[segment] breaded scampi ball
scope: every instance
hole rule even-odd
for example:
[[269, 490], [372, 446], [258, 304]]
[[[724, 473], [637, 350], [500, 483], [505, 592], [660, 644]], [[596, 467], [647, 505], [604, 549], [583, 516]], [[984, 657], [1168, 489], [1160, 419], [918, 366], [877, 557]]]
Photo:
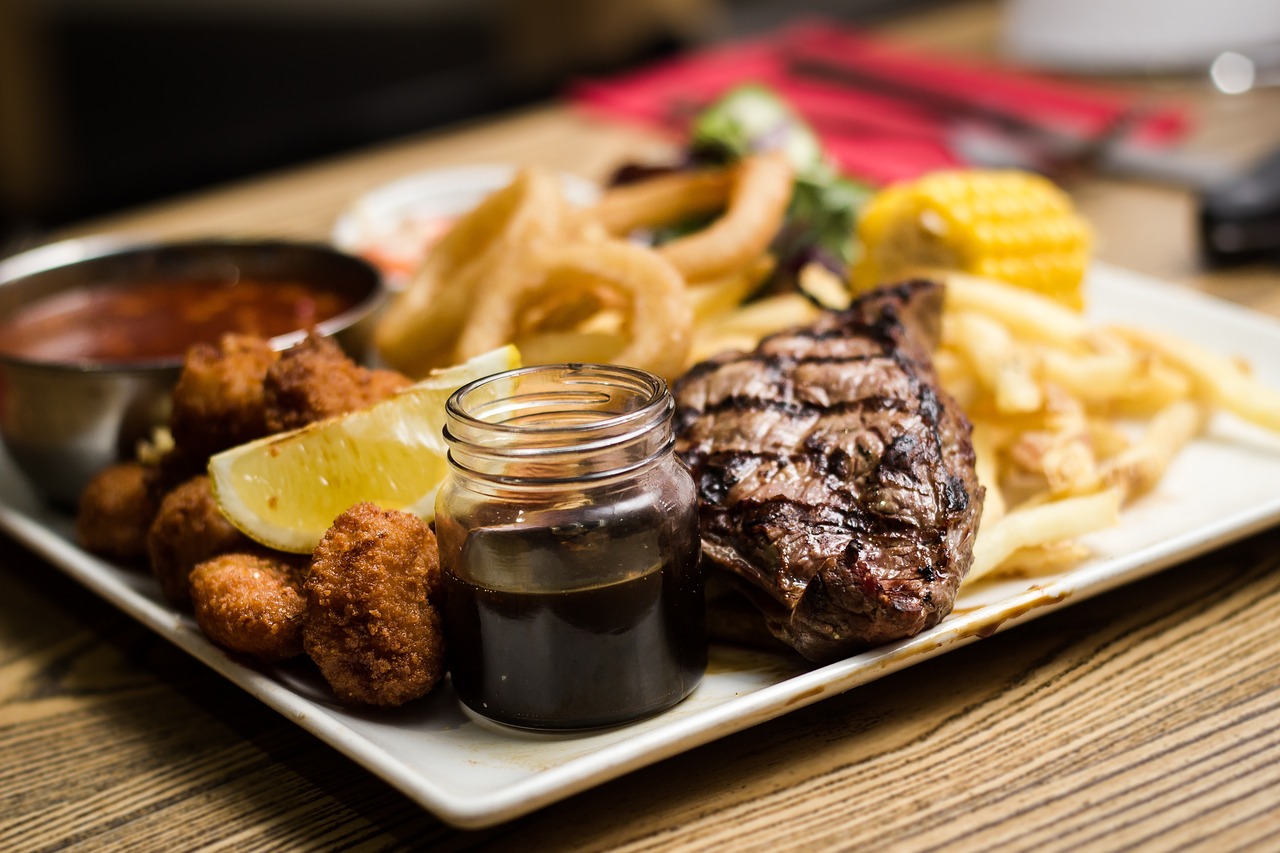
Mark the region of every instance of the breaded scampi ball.
[[189, 349], [172, 396], [172, 409], [169, 426], [176, 446], [165, 466], [171, 470], [170, 484], [203, 470], [212, 454], [268, 434], [264, 408], [263, 379], [278, 357], [267, 340], [252, 336], [225, 334], [216, 347], [206, 344], [197, 344]]
[[445, 671], [442, 620], [429, 598], [441, 583], [436, 538], [425, 522], [410, 514], [385, 510], [364, 502], [340, 515], [314, 551], [311, 568], [304, 585], [307, 605], [303, 645], [341, 702], [392, 707], [424, 695], [439, 681]]
[[158, 501], [153, 488], [154, 470], [137, 462], [124, 462], [109, 467], [98, 473], [89, 483], [80, 496], [76, 518], [76, 539], [87, 550], [99, 555], [124, 561], [141, 563], [147, 555], [147, 533], [158, 509]]
[[258, 547], [225, 518], [214, 500], [210, 479], [203, 474], [188, 480], [164, 496], [156, 516], [148, 532], [147, 547], [152, 571], [159, 583], [164, 597], [175, 606], [185, 608], [190, 606], [189, 574], [197, 564], [218, 555], [234, 551], [255, 551]]
[[266, 425], [273, 432], [295, 429], [323, 419], [366, 408], [410, 384], [411, 379], [394, 371], [368, 369], [353, 362], [332, 339], [309, 334], [303, 341], [282, 353], [279, 361], [268, 370], [264, 382], [264, 398]]
[[302, 634], [305, 601], [302, 594], [302, 571], [286, 558], [254, 553], [234, 552], [217, 556], [198, 564], [189, 574], [190, 591], [195, 619], [202, 630], [213, 642], [227, 649], [273, 662], [300, 655], [303, 651]]

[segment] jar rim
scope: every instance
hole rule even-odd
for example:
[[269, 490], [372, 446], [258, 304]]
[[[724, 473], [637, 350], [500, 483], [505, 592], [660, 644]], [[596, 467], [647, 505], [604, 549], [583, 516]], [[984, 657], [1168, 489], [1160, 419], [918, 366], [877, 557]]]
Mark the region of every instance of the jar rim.
[[[569, 479], [592, 479], [626, 472], [647, 463], [670, 448], [672, 440], [670, 423], [675, 404], [664, 380], [644, 370], [626, 366], [589, 363], [565, 363], [518, 368], [478, 379], [455, 391], [446, 402], [445, 440], [450, 449], [449, 460], [455, 466], [496, 480], [559, 480], [567, 469], [573, 472]], [[543, 462], [556, 468], [541, 468]]]
[[[550, 435], [561, 432], [576, 434], [601, 431], [612, 432], [616, 428], [651, 421], [655, 415], [665, 416], [667, 410], [672, 407], [666, 382], [658, 376], [641, 369], [622, 365], [591, 363], [565, 363], [521, 367], [480, 378], [460, 387], [446, 401], [446, 413], [450, 419], [491, 432], [505, 433], [513, 435]], [[637, 392], [638, 401], [634, 408], [575, 423], [513, 423], [509, 421], [497, 421], [475, 415], [468, 407], [469, 398], [474, 398], [486, 389], [500, 383], [508, 383], [539, 374], [558, 374], [562, 384], [566, 386], [596, 384], [610, 380], [617, 386], [619, 380], [626, 382]], [[499, 399], [512, 401], [523, 395], [517, 394]]]

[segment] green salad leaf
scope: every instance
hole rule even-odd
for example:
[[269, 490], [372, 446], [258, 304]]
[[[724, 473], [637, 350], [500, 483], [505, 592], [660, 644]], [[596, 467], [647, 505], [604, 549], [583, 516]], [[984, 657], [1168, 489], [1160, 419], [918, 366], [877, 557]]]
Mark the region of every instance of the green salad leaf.
[[786, 153], [796, 171], [794, 192], [782, 228], [772, 247], [778, 258], [778, 273], [793, 277], [806, 262], [817, 261], [843, 276], [852, 260], [854, 250], [853, 231], [859, 211], [871, 194], [872, 188], [842, 175], [830, 161], [811, 127], [774, 91], [760, 84], [746, 84], [730, 90], [696, 117], [691, 130], [691, 147], [696, 161], [728, 163], [754, 152], [779, 149]]
[[823, 164], [825, 156], [817, 136], [802, 118], [780, 97], [770, 89], [760, 84], [745, 84], [729, 91], [694, 118], [691, 133], [691, 144], [695, 153], [720, 154], [720, 159], [731, 161], [751, 153], [764, 150], [784, 150], [798, 174]]

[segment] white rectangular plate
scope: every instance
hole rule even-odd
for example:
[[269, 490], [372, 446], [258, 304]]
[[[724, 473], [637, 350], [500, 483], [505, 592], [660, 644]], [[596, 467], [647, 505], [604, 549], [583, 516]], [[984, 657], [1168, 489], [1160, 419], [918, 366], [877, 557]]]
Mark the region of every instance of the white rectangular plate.
[[[53, 564], [307, 730], [369, 769], [445, 820], [461, 827], [482, 827], [510, 819], [634, 769], [841, 692], [1010, 625], [1127, 582], [1280, 521], [1280, 438], [1221, 414], [1206, 433], [1179, 455], [1156, 491], [1126, 510], [1120, 527], [1086, 538], [1097, 556], [1075, 570], [1059, 576], [982, 587], [962, 595], [954, 613], [935, 628], [916, 637], [815, 669], [788, 657], [716, 646], [707, 678], [689, 699], [666, 713], [632, 725], [587, 734], [525, 735], [496, 731], [462, 715], [447, 683], [423, 700], [389, 713], [357, 713], [336, 705], [308, 661], [263, 670], [247, 667], [206, 642], [190, 618], [164, 605], [151, 578], [97, 560], [74, 545], [70, 519], [41, 505], [6, 457], [0, 456], [0, 526]], [[1090, 277], [1091, 317], [1166, 330], [1226, 353], [1247, 357], [1262, 380], [1280, 387], [1280, 322], [1177, 287], [1117, 269], [1098, 266]]]

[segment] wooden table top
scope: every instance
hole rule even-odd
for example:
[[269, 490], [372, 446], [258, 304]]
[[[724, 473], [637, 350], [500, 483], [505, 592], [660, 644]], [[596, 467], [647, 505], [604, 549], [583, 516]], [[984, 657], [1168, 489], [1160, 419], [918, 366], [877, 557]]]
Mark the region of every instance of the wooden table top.
[[[137, 624], [6, 537], [0, 536], [0, 849], [390, 849], [664, 849], [669, 847], [955, 849], [1197, 848], [1211, 850], [1280, 848], [1280, 630], [1280, 529], [1272, 529], [1161, 573], [639, 771], [500, 827], [474, 832], [452, 829], [367, 772]], [[363, 191], [415, 170], [470, 162], [535, 162], [597, 178], [623, 160], [661, 151], [667, 144], [627, 128], [603, 125], [551, 105], [89, 223], [70, 232], [129, 231], [164, 235], [267, 235], [323, 240], [338, 212]], [[1280, 315], [1280, 272], [1263, 266], [1208, 273], [1196, 265], [1189, 195], [1178, 189], [1087, 179], [1071, 189], [1099, 230], [1101, 258]], [[994, 50], [995, 9], [985, 1], [931, 11], [885, 27], [918, 44], [982, 54]], [[1231, 122], [1215, 120], [1197, 132], [1206, 146], [1280, 137], [1278, 89], [1226, 105]], [[1213, 98], [1183, 91], [1204, 115], [1220, 108]]]

